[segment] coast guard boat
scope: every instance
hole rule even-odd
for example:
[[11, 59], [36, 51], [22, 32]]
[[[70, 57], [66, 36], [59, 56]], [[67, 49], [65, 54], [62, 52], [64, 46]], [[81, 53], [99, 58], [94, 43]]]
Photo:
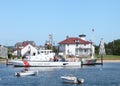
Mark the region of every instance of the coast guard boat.
[[80, 67], [81, 66], [81, 62], [79, 61], [75, 62], [77, 61], [70, 62], [66, 61], [56, 61], [55, 58], [55, 53], [52, 52], [52, 50], [47, 50], [43, 49], [45, 50], [39, 50], [38, 53], [31, 56], [26, 56], [26, 59], [22, 60], [18, 60], [12, 61], [13, 65], [16, 67], [66, 67], [64, 66], [71, 67]]

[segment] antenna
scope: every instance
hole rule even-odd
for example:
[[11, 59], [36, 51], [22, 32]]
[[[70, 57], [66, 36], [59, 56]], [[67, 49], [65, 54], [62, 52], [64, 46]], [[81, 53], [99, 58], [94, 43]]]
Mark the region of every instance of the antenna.
[[51, 45], [51, 49], [53, 49], [53, 34], [49, 34], [49, 44]]
[[53, 35], [51, 34], [49, 34], [49, 41], [52, 46], [53, 44]]

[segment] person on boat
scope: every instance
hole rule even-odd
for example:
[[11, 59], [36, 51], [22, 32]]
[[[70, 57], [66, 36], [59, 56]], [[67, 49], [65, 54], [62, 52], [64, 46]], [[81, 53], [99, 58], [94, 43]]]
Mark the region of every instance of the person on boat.
[[54, 56], [54, 62], [58, 61], [58, 60], [57, 56]]
[[29, 70], [26, 68], [22, 70], [21, 71], [21, 72], [25, 72]]
[[25, 71], [28, 71], [27, 67], [26, 69], [25, 67]]

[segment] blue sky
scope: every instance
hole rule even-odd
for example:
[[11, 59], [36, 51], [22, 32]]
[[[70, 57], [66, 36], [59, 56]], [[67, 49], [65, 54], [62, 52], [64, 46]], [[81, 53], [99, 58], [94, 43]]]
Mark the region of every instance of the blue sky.
[[[55, 44], [65, 39], [67, 35], [71, 37], [78, 37], [79, 34], [86, 34], [86, 40], [88, 40], [88, 41], [92, 39], [96, 45], [98, 45], [102, 37], [106, 43], [110, 42], [115, 39], [119, 39], [120, 37], [120, 0], [0, 0], [0, 28], [1, 32], [0, 37], [0, 44], [5, 45], [13, 45], [17, 42], [19, 42], [29, 40], [36, 41], [34, 42], [38, 45], [44, 45], [45, 41], [48, 40], [48, 35], [52, 33], [53, 35], [54, 40]], [[95, 31], [93, 33], [92, 31], [93, 27]]]

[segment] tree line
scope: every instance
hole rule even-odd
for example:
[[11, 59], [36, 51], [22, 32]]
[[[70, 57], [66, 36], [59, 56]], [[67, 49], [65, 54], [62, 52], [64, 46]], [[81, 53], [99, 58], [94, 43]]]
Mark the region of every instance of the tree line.
[[[112, 42], [106, 43], [105, 44], [105, 50], [107, 55], [120, 55], [120, 39], [116, 39], [118, 40], [113, 40]], [[95, 53], [98, 54], [99, 54], [99, 44], [98, 47], [96, 44], [95, 46]]]

